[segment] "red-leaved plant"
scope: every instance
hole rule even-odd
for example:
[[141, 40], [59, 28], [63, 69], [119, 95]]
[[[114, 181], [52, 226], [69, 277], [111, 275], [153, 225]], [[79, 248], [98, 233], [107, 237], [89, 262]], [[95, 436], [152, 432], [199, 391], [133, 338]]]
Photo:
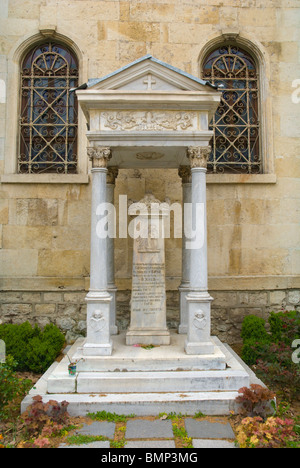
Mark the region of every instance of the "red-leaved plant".
[[51, 400], [47, 403], [43, 403], [41, 395], [33, 396], [33, 403], [27, 409], [22, 418], [24, 422], [24, 426], [29, 437], [34, 438], [33, 446], [40, 448], [50, 446], [49, 438], [54, 435], [58, 434], [64, 427], [68, 425], [69, 420], [69, 416], [67, 409], [69, 403], [65, 401], [59, 404], [56, 400]]
[[241, 394], [236, 398], [236, 401], [239, 405], [239, 414], [245, 414], [249, 416], [259, 416], [264, 418], [273, 411], [270, 406], [271, 401], [275, 398], [275, 394], [273, 392], [262, 386], [257, 384], [251, 384], [249, 389], [247, 386], [242, 388], [237, 392]]

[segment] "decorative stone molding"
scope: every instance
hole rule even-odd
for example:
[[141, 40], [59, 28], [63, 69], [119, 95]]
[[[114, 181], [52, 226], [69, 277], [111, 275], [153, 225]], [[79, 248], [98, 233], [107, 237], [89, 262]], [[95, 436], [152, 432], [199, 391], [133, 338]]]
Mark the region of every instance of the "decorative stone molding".
[[48, 37], [46, 38], [53, 37], [56, 33], [56, 26], [51, 24], [46, 24], [48, 25], [43, 25], [39, 28], [40, 34], [44, 37]]
[[207, 168], [207, 160], [209, 156], [211, 151], [211, 147], [209, 146], [192, 146], [187, 148], [187, 156], [189, 159], [191, 168]]
[[109, 168], [108, 166], [107, 180], [107, 184], [110, 184], [114, 185], [115, 183], [115, 181], [118, 175], [119, 170], [117, 166], [110, 166]]
[[235, 28], [231, 29], [222, 29], [221, 33], [224, 40], [227, 41], [232, 41], [232, 42], [236, 41], [240, 33], [240, 30]]
[[196, 126], [197, 121], [195, 112], [153, 111], [120, 112], [104, 112], [102, 116], [104, 120], [104, 128], [109, 128], [112, 130], [128, 131], [132, 130], [139, 131], [160, 131], [165, 130], [176, 131], [180, 130], [183, 131], [192, 129], [197, 127]]
[[191, 183], [191, 170], [190, 166], [180, 166], [178, 170], [178, 174], [182, 180], [182, 184]]
[[87, 153], [89, 158], [92, 162], [92, 167], [95, 168], [107, 168], [107, 164], [109, 159], [112, 157], [111, 152], [111, 148], [109, 147], [88, 147], [87, 149]]
[[207, 319], [205, 313], [201, 310], [203, 309], [199, 309], [194, 315], [193, 324], [197, 329], [201, 330], [205, 328], [207, 324]]

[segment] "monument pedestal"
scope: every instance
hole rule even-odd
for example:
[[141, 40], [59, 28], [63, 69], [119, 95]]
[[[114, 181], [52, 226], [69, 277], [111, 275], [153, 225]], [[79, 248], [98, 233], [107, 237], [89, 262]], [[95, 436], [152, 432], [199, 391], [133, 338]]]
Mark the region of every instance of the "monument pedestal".
[[211, 339], [210, 332], [211, 334], [210, 306], [213, 299], [207, 292], [190, 292], [186, 297], [188, 308], [188, 332], [185, 344], [185, 350], [187, 354], [195, 354], [201, 355], [212, 354], [214, 351], [214, 345]]
[[140, 344], [149, 345], [166, 345], [170, 344], [170, 334], [166, 324], [166, 296], [165, 273], [164, 227], [163, 212], [156, 211], [160, 203], [152, 194], [148, 194], [138, 203], [132, 204], [129, 208], [129, 215], [135, 215], [139, 211], [139, 215], [132, 220], [133, 248], [132, 286], [131, 301], [131, 315], [130, 326], [126, 335], [126, 345]]
[[110, 336], [110, 310], [112, 298], [110, 294], [103, 292], [105, 293], [94, 292], [90, 291], [86, 296], [87, 308], [87, 324], [88, 322], [87, 335], [83, 348], [83, 356], [107, 356], [112, 354], [112, 342]]

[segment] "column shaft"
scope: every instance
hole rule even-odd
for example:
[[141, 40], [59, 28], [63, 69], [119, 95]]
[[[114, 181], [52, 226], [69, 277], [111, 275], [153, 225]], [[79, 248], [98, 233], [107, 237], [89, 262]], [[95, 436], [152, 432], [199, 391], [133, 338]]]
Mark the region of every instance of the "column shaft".
[[186, 248], [186, 242], [189, 240], [186, 236], [186, 231], [184, 223], [184, 211], [187, 206], [191, 203], [191, 171], [189, 166], [180, 166], [178, 171], [179, 175], [182, 179], [182, 240], [182, 276], [181, 283], [179, 287], [180, 301], [180, 323], [178, 329], [178, 333], [183, 334], [187, 334], [188, 322], [188, 314], [186, 296], [188, 294], [190, 286], [190, 266], [191, 250]]
[[210, 306], [212, 299], [207, 290], [208, 284], [207, 280], [208, 276], [207, 271], [207, 245], [206, 222], [206, 176], [207, 158], [210, 152], [210, 147], [192, 147], [188, 149], [188, 156], [191, 164], [192, 182], [192, 229], [195, 234], [189, 245], [191, 249], [190, 268], [190, 291], [186, 297], [188, 305], [188, 322], [187, 339], [185, 345], [185, 350], [187, 354], [210, 354], [214, 353], [214, 346], [210, 338]]
[[[114, 335], [118, 334], [118, 328], [116, 324], [116, 300], [117, 288], [115, 284], [114, 254], [114, 237], [108, 235], [107, 240], [107, 287], [110, 294], [112, 298], [110, 310], [110, 333]], [[106, 186], [107, 192], [106, 196], [107, 202], [114, 206], [114, 200], [115, 180], [118, 174], [118, 167], [109, 167], [107, 177], [107, 184]], [[113, 220], [116, 222], [116, 219]], [[116, 226], [114, 230], [116, 230]]]
[[92, 162], [92, 197], [91, 220], [91, 240], [90, 263], [90, 287], [89, 292], [86, 297], [87, 307], [87, 336], [83, 348], [83, 356], [97, 356], [110, 355], [112, 352], [112, 343], [110, 337], [110, 310], [111, 296], [107, 289], [107, 238], [97, 230], [98, 216], [98, 209], [106, 203], [106, 187], [107, 161], [111, 156], [109, 148], [98, 147], [94, 148], [88, 148], [88, 154]]

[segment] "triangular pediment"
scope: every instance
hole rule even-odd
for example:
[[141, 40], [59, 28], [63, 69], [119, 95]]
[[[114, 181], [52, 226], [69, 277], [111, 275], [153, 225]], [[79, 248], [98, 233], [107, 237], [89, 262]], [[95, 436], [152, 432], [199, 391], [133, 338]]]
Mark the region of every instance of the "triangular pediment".
[[212, 91], [216, 89], [208, 82], [192, 76], [172, 66], [158, 60], [148, 55], [100, 79], [89, 80], [88, 85], [88, 89], [101, 90], [140, 91], [164, 91], [168, 92], [181, 91]]

